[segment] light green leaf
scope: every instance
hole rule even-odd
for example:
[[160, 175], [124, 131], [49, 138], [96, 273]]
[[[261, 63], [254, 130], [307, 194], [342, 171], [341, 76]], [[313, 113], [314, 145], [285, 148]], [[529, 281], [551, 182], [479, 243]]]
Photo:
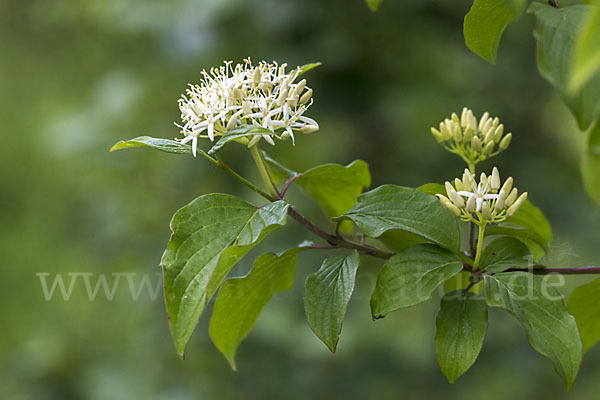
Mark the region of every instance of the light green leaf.
[[213, 342], [230, 363], [232, 369], [236, 370], [235, 356], [238, 346], [247, 336], [252, 329], [263, 308], [274, 295], [278, 292], [290, 290], [293, 286], [295, 274], [295, 267], [300, 249], [295, 247], [279, 255], [270, 253], [264, 254], [256, 260], [250, 273], [246, 277], [226, 279], [220, 289], [214, 305], [210, 323], [209, 333]]
[[446, 294], [441, 301], [440, 308], [436, 320], [436, 348], [438, 362], [442, 371], [450, 383], [453, 383], [471, 367], [478, 356], [481, 349], [487, 328], [488, 316], [487, 307], [483, 298], [473, 293], [458, 290]]
[[534, 260], [537, 261], [542, 258], [548, 249], [548, 244], [540, 234], [530, 229], [514, 228], [503, 226], [488, 226], [485, 231], [485, 236], [510, 236], [516, 238], [526, 245], [531, 253]]
[[311, 63], [300, 66], [300, 71], [298, 76], [302, 75], [307, 72], [322, 65], [322, 63], [320, 62], [314, 62], [316, 63]]
[[318, 271], [307, 278], [305, 288], [304, 305], [309, 324], [316, 335], [326, 344], [330, 351], [335, 352], [341, 332], [343, 322], [349, 301], [354, 289], [356, 272], [359, 266], [359, 255], [357, 251], [353, 251], [349, 256], [339, 256], [326, 259]]
[[423, 192], [434, 196], [438, 194], [442, 194], [446, 195], [446, 191], [445, 186], [437, 183], [429, 183], [421, 186], [417, 188], [419, 190]]
[[512, 15], [517, 17], [521, 15], [524, 11], [526, 7], [530, 2], [530, 0], [505, 0], [510, 13]]
[[178, 351], [181, 356], [205, 307], [233, 266], [272, 229], [285, 224], [289, 205], [282, 201], [271, 203], [261, 208], [257, 208], [238, 198], [223, 194], [212, 194], [199, 197], [175, 213], [171, 223], [172, 235], [161, 261], [164, 274], [165, 295], [170, 327]]
[[271, 175], [275, 183], [279, 183], [280, 182], [285, 181], [293, 176], [298, 175], [298, 173], [294, 171], [283, 165], [269, 156], [266, 152], [262, 151], [262, 154]]
[[120, 141], [111, 147], [110, 152], [122, 149], [134, 147], [150, 147], [164, 152], [182, 154], [191, 154], [192, 150], [191, 146], [177, 141], [160, 138], [155, 138], [147, 136], [143, 136], [125, 141]]
[[401, 230], [416, 234], [432, 242], [456, 252], [459, 252], [459, 237], [457, 221], [451, 213], [441, 205], [438, 199], [417, 189], [390, 185], [384, 185], [359, 196], [357, 204], [340, 218], [344, 218], [352, 220], [364, 234], [370, 237], [377, 238], [387, 231], [394, 229]]
[[371, 310], [374, 319], [385, 317], [390, 312], [421, 303], [429, 299], [438, 286], [462, 270], [463, 266], [457, 256], [446, 250], [431, 244], [421, 244], [409, 248], [391, 257], [385, 264], [378, 276], [375, 289], [371, 299]]
[[552, 360], [556, 371], [565, 381], [566, 389], [570, 390], [576, 377], [582, 358], [582, 345], [574, 318], [567, 313], [561, 295], [549, 284], [538, 276], [524, 272], [506, 272], [491, 276], [487, 275], [485, 279], [485, 289], [488, 306], [504, 308], [513, 314], [526, 332], [532, 347], [538, 352]]
[[534, 36], [537, 40], [537, 54], [538, 68], [542, 76], [552, 83], [560, 93], [565, 102], [575, 116], [581, 130], [587, 129], [600, 115], [600, 71], [596, 72], [578, 92], [571, 94], [568, 90], [568, 86], [572, 63], [575, 40], [580, 28], [589, 14], [594, 11], [595, 6], [587, 5], [577, 5], [557, 9], [542, 3], [533, 2], [528, 11], [536, 16], [537, 22]]
[[480, 268], [491, 274], [497, 273], [513, 267], [520, 268], [528, 268], [528, 259], [524, 258], [529, 255], [529, 250], [521, 241], [511, 237], [504, 237], [495, 240], [488, 244], [484, 249], [481, 256], [480, 264]]
[[587, 134], [581, 161], [581, 168], [584, 186], [589, 196], [600, 206], [600, 119], [591, 130]]
[[370, 10], [374, 12], [378, 10], [383, 0], [365, 0], [365, 2], [369, 8]]
[[219, 138], [219, 139], [208, 152], [209, 155], [213, 155], [224, 147], [229, 142], [237, 140], [241, 138], [245, 138], [249, 136], [258, 136], [266, 135], [273, 136], [274, 134], [273, 132], [267, 129], [258, 126], [250, 125], [241, 125], [229, 131], [224, 135]]
[[[494, 64], [496, 60], [497, 52], [500, 40], [507, 24], [517, 17], [509, 8], [507, 4], [507, 0], [475, 0], [470, 10], [464, 19], [463, 31], [466, 44], [469, 49], [490, 63]], [[515, 6], [518, 1], [512, 1]]]
[[586, 352], [600, 340], [600, 277], [587, 284], [578, 287], [572, 292], [568, 302], [568, 312], [575, 317], [583, 345], [583, 351]]
[[371, 183], [371, 178], [368, 167], [368, 164], [361, 160], [357, 160], [346, 166], [336, 164], [327, 164], [315, 167], [301, 174], [294, 182], [299, 185], [314, 199], [321, 205], [330, 217], [338, 216], [349, 210], [356, 202], [358, 197]]
[[568, 89], [570, 93], [575, 93], [579, 91], [583, 85], [599, 71], [600, 67], [600, 3], [596, 3], [599, 5], [590, 12], [584, 20], [575, 40], [573, 53], [572, 68], [570, 75]]
[[[462, 289], [466, 289], [471, 283], [470, 279], [471, 273], [465, 270], [461, 271], [444, 282], [444, 288], [445, 292], [450, 292]], [[471, 285], [470, 291], [474, 293], [479, 294], [483, 285], [481, 280], [479, 282], [472, 286]]]

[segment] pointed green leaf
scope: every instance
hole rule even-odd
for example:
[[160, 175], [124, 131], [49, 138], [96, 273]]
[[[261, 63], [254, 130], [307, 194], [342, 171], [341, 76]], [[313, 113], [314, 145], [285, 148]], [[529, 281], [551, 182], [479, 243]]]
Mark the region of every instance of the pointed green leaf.
[[278, 256], [271, 253], [264, 254], [256, 260], [250, 273], [246, 277], [226, 279], [220, 289], [214, 305], [210, 323], [209, 333], [213, 342], [230, 363], [232, 369], [236, 370], [235, 355], [238, 347], [242, 340], [246, 338], [252, 329], [262, 310], [271, 298], [278, 292], [290, 290], [293, 286], [295, 274], [295, 267], [300, 249], [296, 248], [287, 251]]
[[218, 139], [218, 140], [208, 152], [209, 155], [213, 155], [224, 147], [229, 142], [237, 140], [241, 138], [245, 138], [249, 136], [258, 136], [266, 135], [273, 136], [274, 134], [273, 132], [267, 129], [258, 126], [250, 125], [241, 125], [229, 131]]
[[511, 14], [517, 17], [521, 15], [524, 11], [526, 7], [530, 2], [530, 0], [505, 0], [508, 8]]
[[510, 268], [527, 268], [529, 252], [528, 248], [520, 241], [514, 238], [508, 237], [504, 237], [495, 240], [488, 244], [484, 249], [481, 256], [480, 264], [480, 268], [485, 270], [487, 273], [492, 274], [504, 271]]
[[161, 261], [164, 274], [165, 297], [171, 330], [178, 352], [182, 355], [189, 340], [206, 305], [234, 265], [273, 228], [285, 224], [288, 206], [284, 201], [279, 201], [257, 208], [238, 198], [223, 194], [212, 194], [199, 197], [178, 211], [174, 216], [171, 223], [172, 235]]
[[356, 272], [359, 266], [359, 255], [357, 251], [353, 251], [349, 256], [339, 256], [326, 259], [318, 271], [307, 278], [305, 287], [304, 304], [305, 310], [310, 326], [314, 332], [332, 352], [335, 352], [341, 332], [343, 322], [347, 309], [349, 301], [354, 289]]
[[529, 229], [517, 228], [512, 228], [504, 226], [488, 226], [485, 231], [485, 236], [506, 236], [515, 237], [527, 246], [532, 255], [534, 260], [537, 261], [548, 251], [548, 244], [539, 233]]
[[446, 191], [445, 186], [437, 183], [429, 183], [421, 186], [417, 188], [419, 190], [426, 193], [434, 196], [438, 194], [442, 194], [446, 195]]
[[518, 16], [510, 10], [507, 4], [507, 0], [475, 0], [470, 10], [464, 19], [463, 31], [466, 44], [469, 49], [487, 61], [493, 64], [495, 63], [499, 44], [502, 35], [508, 23], [515, 19]]
[[365, 2], [369, 8], [370, 10], [374, 12], [378, 10], [383, 0], [365, 0]]
[[287, 180], [293, 176], [300, 174], [295, 172], [272, 158], [264, 151], [262, 151], [262, 154], [273, 180], [277, 183]]
[[387, 231], [394, 229], [401, 230], [416, 234], [428, 240], [441, 246], [457, 252], [459, 251], [459, 238], [458, 227], [455, 217], [441, 205], [438, 199], [417, 189], [390, 185], [384, 185], [359, 196], [357, 204], [340, 218], [351, 219], [364, 234], [370, 237], [377, 238]]
[[536, 16], [537, 22], [534, 36], [537, 40], [537, 54], [538, 68], [542, 76], [552, 83], [560, 93], [565, 102], [577, 119], [580, 129], [585, 130], [600, 116], [600, 71], [596, 71], [587, 81], [580, 91], [573, 93], [567, 90], [571, 69], [575, 42], [580, 28], [589, 14], [593, 12], [596, 6], [586, 5], [580, 5], [565, 7], [558, 9], [542, 3], [533, 2], [528, 11]]
[[310, 63], [300, 66], [300, 71], [298, 76], [302, 75], [307, 72], [322, 65], [322, 63], [320, 62], [316, 62], [314, 63]]
[[599, 4], [585, 18], [575, 40], [572, 64], [572, 69], [570, 75], [568, 88], [570, 93], [575, 93], [595, 75], [600, 70], [600, 3], [596, 3]]
[[488, 306], [504, 308], [513, 314], [526, 332], [532, 347], [538, 352], [552, 360], [556, 371], [565, 381], [566, 389], [570, 389], [576, 377], [582, 358], [582, 345], [575, 320], [572, 316], [567, 313], [562, 297], [555, 288], [536, 275], [524, 272], [507, 272], [485, 277], [485, 289]]
[[182, 154], [191, 154], [192, 150], [191, 146], [177, 141], [160, 138], [155, 138], [147, 136], [142, 136], [130, 140], [117, 142], [110, 150], [110, 152], [122, 149], [134, 147], [150, 147], [164, 152]]
[[421, 303], [429, 299], [438, 286], [462, 270], [463, 266], [461, 262], [455, 255], [448, 251], [432, 244], [421, 244], [409, 248], [391, 257], [385, 264], [378, 276], [375, 289], [371, 299], [371, 310], [374, 319], [382, 318], [390, 312]]
[[440, 308], [436, 320], [436, 348], [438, 362], [442, 371], [450, 383], [453, 383], [471, 367], [478, 356], [481, 349], [487, 328], [488, 316], [487, 307], [483, 298], [473, 293], [458, 290], [446, 294], [441, 301]]
[[600, 119], [591, 130], [587, 134], [581, 161], [581, 168], [584, 186], [589, 196], [600, 206]]
[[583, 345], [584, 352], [586, 352], [600, 340], [600, 277], [587, 284], [578, 287], [572, 292], [568, 302], [568, 311], [575, 317]]

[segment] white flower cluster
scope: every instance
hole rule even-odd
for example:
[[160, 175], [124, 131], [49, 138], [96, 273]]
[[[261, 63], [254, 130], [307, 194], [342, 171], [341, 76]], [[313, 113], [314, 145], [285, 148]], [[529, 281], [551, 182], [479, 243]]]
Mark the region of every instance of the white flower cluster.
[[476, 223], [499, 223], [514, 215], [527, 199], [527, 191], [519, 196], [517, 188], [513, 188], [513, 178], [509, 177], [502, 186], [498, 169], [494, 167], [492, 173], [489, 177], [483, 172], [478, 183], [473, 175], [467, 168], [463, 174], [462, 179], [456, 178], [453, 186], [450, 182], [445, 182], [447, 197], [441, 194], [437, 195], [443, 205], [463, 221], [472, 221]]
[[507, 149], [512, 138], [512, 133], [504, 134], [504, 126], [500, 122], [498, 117], [491, 118], [488, 112], [484, 113], [479, 122], [471, 110], [464, 107], [460, 119], [457, 114], [453, 113], [450, 119], [446, 118], [439, 126], [439, 130], [431, 127], [431, 131], [436, 140], [447, 150], [460, 156], [470, 165], [474, 165]]
[[311, 133], [316, 131], [320, 128], [316, 121], [303, 115], [312, 104], [312, 90], [308, 87], [305, 79], [295, 82], [302, 72], [299, 67], [286, 73], [287, 64], [260, 62], [257, 66], [253, 66], [249, 58], [242, 64], [233, 65], [229, 62], [218, 68], [212, 68], [210, 72], [202, 71], [203, 78], [199, 85], [190, 85], [186, 92], [179, 101], [183, 125], [176, 124], [185, 136], [181, 143], [192, 142], [192, 147], [195, 157], [198, 137], [207, 138], [213, 141], [216, 136], [221, 136], [240, 125], [252, 125], [264, 128], [273, 133], [253, 136], [241, 141], [252, 147], [262, 138], [274, 146], [273, 137], [283, 140], [294, 139], [294, 132]]

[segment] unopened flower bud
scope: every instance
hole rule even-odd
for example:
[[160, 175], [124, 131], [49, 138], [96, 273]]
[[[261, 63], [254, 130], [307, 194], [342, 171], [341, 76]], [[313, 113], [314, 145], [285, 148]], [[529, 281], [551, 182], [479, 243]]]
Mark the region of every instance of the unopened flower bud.
[[478, 138], [480, 137], [474, 136], [471, 142], [471, 146], [474, 151], [479, 152], [482, 150], [482, 144], [480, 139]]
[[252, 114], [252, 107], [249, 101], [244, 101], [242, 108], [244, 114], [247, 115]]
[[289, 132], [285, 131], [281, 134], [281, 139], [284, 140], [288, 140], [291, 136]]
[[476, 204], [476, 200], [474, 196], [470, 196], [466, 204], [466, 211], [469, 213], [473, 213], [475, 210]]
[[453, 124], [453, 137], [456, 142], [462, 142], [463, 139], [461, 127], [457, 124]]
[[280, 93], [276, 101], [276, 105], [280, 107], [284, 105], [287, 99], [288, 94], [288, 90], [289, 89], [285, 88]]
[[512, 133], [508, 133], [501, 141], [499, 145], [499, 147], [501, 150], [505, 150], [509, 147], [512, 137]]
[[504, 128], [503, 124], [500, 124], [494, 131], [494, 139], [493, 137], [494, 142], [498, 143], [501, 139], [504, 132]]
[[466, 107], [465, 106], [462, 110], [460, 121], [461, 126], [464, 128], [468, 127], [467, 126], [467, 118], [468, 108]]
[[238, 88], [234, 88], [233, 91], [233, 97], [237, 100], [241, 99], [243, 96], [243, 91]]
[[487, 201], [482, 203], [481, 211], [485, 219], [490, 220], [492, 219], [492, 214], [488, 203]]
[[444, 139], [444, 135], [438, 130], [432, 127], [431, 130], [431, 132], [435, 138], [438, 143], [441, 143], [445, 141]]
[[305, 93], [301, 96], [300, 101], [301, 104], [307, 104], [310, 100], [312, 96], [313, 92], [313, 90], [309, 88]]
[[482, 117], [481, 116], [480, 122], [478, 127], [479, 131], [483, 131], [483, 128], [489, 118], [489, 112], [485, 112]]
[[229, 120], [226, 126], [226, 128], [228, 131], [233, 129], [237, 124], [237, 116], [234, 114]]
[[475, 135], [475, 129], [474, 131], [471, 127], [467, 127], [464, 131], [464, 141], [466, 142], [470, 142]]
[[439, 199], [442, 205], [450, 211], [458, 218], [461, 214], [460, 210], [447, 198], [445, 196], [438, 194], [437, 196]]
[[463, 188], [462, 180], [458, 178], [455, 178], [454, 185], [457, 191], [465, 190], [465, 188]]
[[508, 209], [507, 213], [509, 217], [511, 217], [516, 213], [526, 200], [527, 198], [527, 192], [526, 192], [522, 194], [521, 195], [513, 205]]
[[259, 68], [255, 68], [253, 76], [253, 83], [257, 85], [261, 82], [261, 72]]
[[460, 120], [457, 114], [456, 113], [452, 113], [451, 118], [454, 123], [459, 126], [461, 125]]
[[485, 145], [489, 144], [494, 142], [494, 132], [493, 130], [489, 130], [486, 135], [485, 134], [484, 141]]
[[461, 208], [465, 206], [463, 198], [459, 195], [458, 194], [455, 189], [450, 183], [450, 182], [446, 181], [445, 186], [448, 197], [451, 201], [456, 207]]
[[503, 190], [502, 189], [499, 193], [498, 198], [496, 201], [495, 208], [497, 210], [501, 210], [504, 208], [506, 199], [507, 197], [507, 192], [506, 192]]
[[313, 125], [308, 125], [300, 129], [301, 132], [305, 134], [309, 134], [315, 132], [319, 130], [319, 126]]
[[518, 190], [515, 188], [514, 187], [508, 196], [505, 202], [505, 205], [508, 207], [512, 206], [515, 201], [517, 198], [518, 194]]
[[511, 191], [513, 183], [513, 178], [511, 177], [509, 177], [505, 182], [501, 189], [501, 191], [504, 191], [507, 195]]
[[306, 79], [302, 79], [297, 85], [295, 89], [294, 90], [294, 95], [296, 96], [300, 96], [300, 95], [304, 90], [306, 86]]
[[447, 122], [444, 122], [440, 123], [440, 132], [441, 132], [443, 136], [445, 141], [447, 141], [451, 139], [453, 135], [448, 126], [446, 123]]
[[493, 121], [492, 125], [495, 130], [499, 125], [499, 119], [500, 118], [496, 117], [493, 120]]
[[467, 115], [467, 126], [469, 126], [475, 130], [477, 130], [477, 120], [476, 118], [471, 110], [468, 110]]
[[296, 95], [293, 96], [287, 99], [287, 103], [290, 108], [292, 108], [296, 107], [297, 103], [298, 103], [299, 97]]
[[274, 145], [275, 145], [275, 143], [273, 139], [270, 135], [262, 135], [263, 139], [269, 143], [269, 144]]
[[481, 129], [482, 134], [486, 136], [487, 138], [487, 136], [492, 129], [492, 120], [490, 119], [489, 118], [485, 124], [484, 123], [483, 129]]
[[480, 175], [480, 183], [481, 183], [485, 186], [489, 185], [488, 184], [488, 178], [486, 174], [482, 172]]
[[486, 155], [488, 155], [492, 153], [495, 146], [495, 143], [492, 141], [487, 143], [483, 150], [483, 154]]
[[497, 168], [498, 167], [494, 167], [492, 173], [490, 184], [490, 185], [493, 190], [497, 190], [500, 189], [500, 179], [499, 172]]
[[257, 144], [260, 140], [262, 137], [261, 135], [257, 135], [253, 137], [248, 144], [247, 147], [250, 148]]

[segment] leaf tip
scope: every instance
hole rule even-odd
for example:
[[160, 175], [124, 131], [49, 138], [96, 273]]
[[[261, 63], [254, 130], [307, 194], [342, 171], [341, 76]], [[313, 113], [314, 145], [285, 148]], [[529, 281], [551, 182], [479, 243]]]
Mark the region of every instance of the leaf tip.
[[114, 152], [114, 151], [122, 149], [125, 146], [126, 142], [122, 140], [116, 143], [110, 148], [109, 152]]

